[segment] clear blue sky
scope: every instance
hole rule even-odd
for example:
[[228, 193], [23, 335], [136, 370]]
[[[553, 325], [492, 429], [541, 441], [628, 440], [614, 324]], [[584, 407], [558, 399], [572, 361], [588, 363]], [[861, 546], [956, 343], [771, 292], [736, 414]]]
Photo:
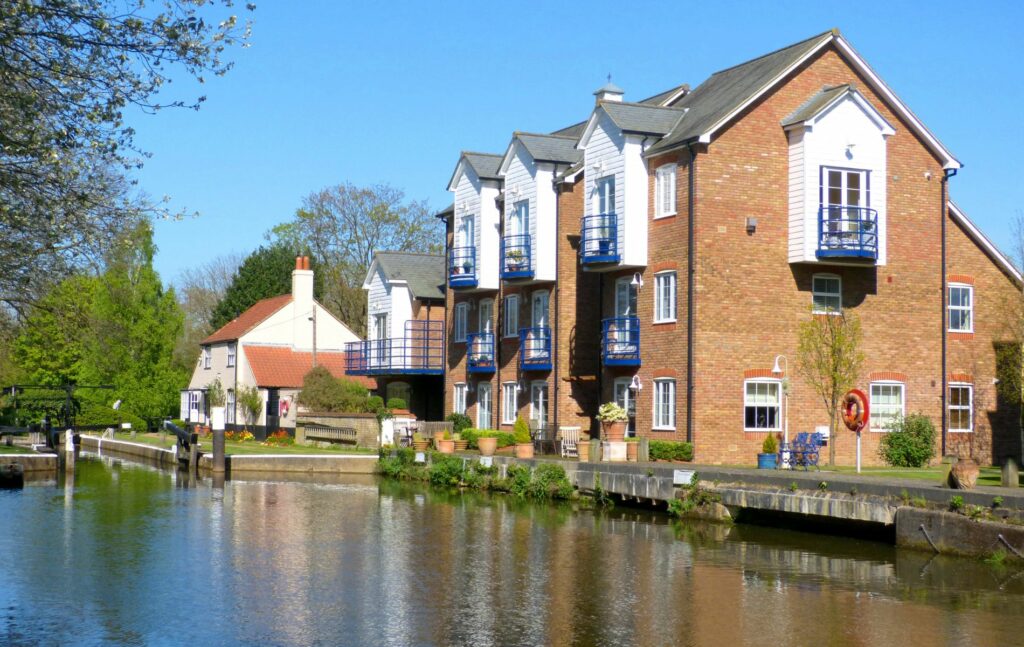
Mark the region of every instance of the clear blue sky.
[[[226, 252], [247, 253], [262, 243], [265, 231], [290, 217], [305, 194], [346, 180], [356, 184], [389, 183], [439, 209], [451, 203], [445, 188], [461, 149], [502, 153], [514, 130], [549, 131], [585, 119], [593, 105], [592, 93], [608, 75], [635, 101], [686, 81], [694, 87], [713, 72], [838, 26], [851, 43], [966, 167], [952, 182], [952, 196], [1000, 247], [1011, 250], [1013, 216], [1024, 211], [1024, 180], [1022, 176], [1024, 76], [1021, 71], [1023, 3], [795, 2], [732, 3], [654, 2], [438, 3], [414, 2], [267, 2], [257, 3], [251, 49], [235, 51], [236, 68], [226, 77], [209, 81], [202, 90], [209, 99], [199, 112], [183, 110], [133, 118], [140, 146], [154, 154], [139, 175], [141, 187], [153, 196], [171, 195], [173, 206], [202, 212], [199, 218], [156, 224], [157, 268], [166, 281], [175, 281], [181, 269]], [[191, 97], [194, 87], [179, 81], [169, 88]]]

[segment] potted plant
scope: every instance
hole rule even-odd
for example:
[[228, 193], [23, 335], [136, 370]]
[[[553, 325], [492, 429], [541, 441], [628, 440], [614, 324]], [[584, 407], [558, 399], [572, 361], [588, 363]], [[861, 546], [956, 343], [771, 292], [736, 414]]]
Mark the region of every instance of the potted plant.
[[628, 418], [628, 414], [626, 410], [614, 402], [608, 402], [600, 406], [598, 413], [597, 418], [602, 424], [602, 435], [607, 442], [622, 442], [624, 439]]
[[455, 447], [455, 441], [451, 437], [450, 432], [445, 431], [438, 441], [438, 449], [441, 453], [450, 454], [454, 453]]
[[497, 449], [497, 433], [492, 430], [482, 430], [477, 437], [477, 445], [482, 456], [493, 456]]
[[530, 459], [534, 457], [534, 449], [528, 426], [521, 416], [518, 416], [514, 424], [513, 431], [515, 439], [515, 457], [521, 459]]
[[513, 249], [506, 252], [506, 261], [509, 271], [519, 271], [523, 269], [525, 265], [525, 255], [520, 249]]
[[419, 451], [425, 451], [429, 448], [430, 441], [424, 437], [421, 433], [415, 432], [413, 435], [413, 446], [414, 450]]
[[589, 462], [590, 446], [590, 434], [586, 432], [581, 432], [577, 445], [578, 460], [581, 462]]
[[468, 439], [464, 439], [460, 433], [454, 433], [453, 435], [454, 451], [465, 451], [468, 446]]
[[624, 439], [626, 443], [626, 449], [627, 461], [632, 462], [636, 462], [638, 457], [638, 442], [639, 438], [635, 436], [629, 436]]
[[758, 454], [758, 469], [776, 469], [777, 465], [777, 456], [778, 446], [776, 437], [774, 433], [768, 433], [762, 444], [762, 452]]
[[467, 275], [471, 273], [472, 267], [472, 263], [468, 260], [464, 262], [462, 266], [463, 270], [463, 274]]

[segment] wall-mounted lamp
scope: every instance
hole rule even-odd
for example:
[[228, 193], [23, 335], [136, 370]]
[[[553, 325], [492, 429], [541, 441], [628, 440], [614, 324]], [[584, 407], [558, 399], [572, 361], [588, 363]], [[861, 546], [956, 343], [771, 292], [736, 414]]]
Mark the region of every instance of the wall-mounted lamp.
[[526, 388], [525, 380], [520, 379], [516, 384], [516, 391], [519, 392], [523, 392], [527, 389]]
[[632, 286], [638, 291], [642, 288], [644, 284], [642, 276], [639, 272], [634, 273], [632, 280], [630, 284]]
[[629, 388], [631, 391], [636, 392], [640, 391], [643, 387], [638, 376], [634, 375], [630, 383]]
[[593, 163], [592, 168], [594, 169], [595, 173], [600, 174], [604, 171], [605, 167], [604, 161], [602, 160]]
[[752, 234], [756, 232], [758, 222], [757, 218], [748, 216], [745, 220], [745, 226], [747, 234]]

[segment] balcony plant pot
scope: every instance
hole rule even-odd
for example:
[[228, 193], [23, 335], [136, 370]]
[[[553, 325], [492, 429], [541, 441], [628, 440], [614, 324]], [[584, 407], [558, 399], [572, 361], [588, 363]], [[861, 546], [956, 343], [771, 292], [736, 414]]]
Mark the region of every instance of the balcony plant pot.
[[455, 447], [455, 440], [446, 440], [442, 439], [437, 441], [438, 447], [438, 451], [442, 453], [449, 454], [454, 453]]
[[492, 456], [496, 453], [498, 439], [495, 437], [477, 437], [477, 444], [482, 456]]
[[602, 433], [603, 439], [607, 442], [623, 442], [624, 440], [627, 423], [622, 421], [613, 421], [615, 422], [604, 421], [602, 424]]
[[515, 457], [518, 459], [530, 459], [534, 458], [534, 448], [532, 443], [517, 443], [515, 446]]
[[758, 469], [776, 469], [777, 465], [777, 454], [773, 453], [758, 453], [757, 464]]

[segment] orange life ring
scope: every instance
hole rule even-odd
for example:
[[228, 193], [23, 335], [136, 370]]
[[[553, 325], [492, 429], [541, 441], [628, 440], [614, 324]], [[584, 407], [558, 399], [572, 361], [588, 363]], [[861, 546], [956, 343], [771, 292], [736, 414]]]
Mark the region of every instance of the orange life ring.
[[865, 427], [869, 416], [869, 402], [865, 393], [858, 389], [852, 389], [843, 396], [842, 405], [842, 419], [847, 428], [853, 431], [860, 431]]

